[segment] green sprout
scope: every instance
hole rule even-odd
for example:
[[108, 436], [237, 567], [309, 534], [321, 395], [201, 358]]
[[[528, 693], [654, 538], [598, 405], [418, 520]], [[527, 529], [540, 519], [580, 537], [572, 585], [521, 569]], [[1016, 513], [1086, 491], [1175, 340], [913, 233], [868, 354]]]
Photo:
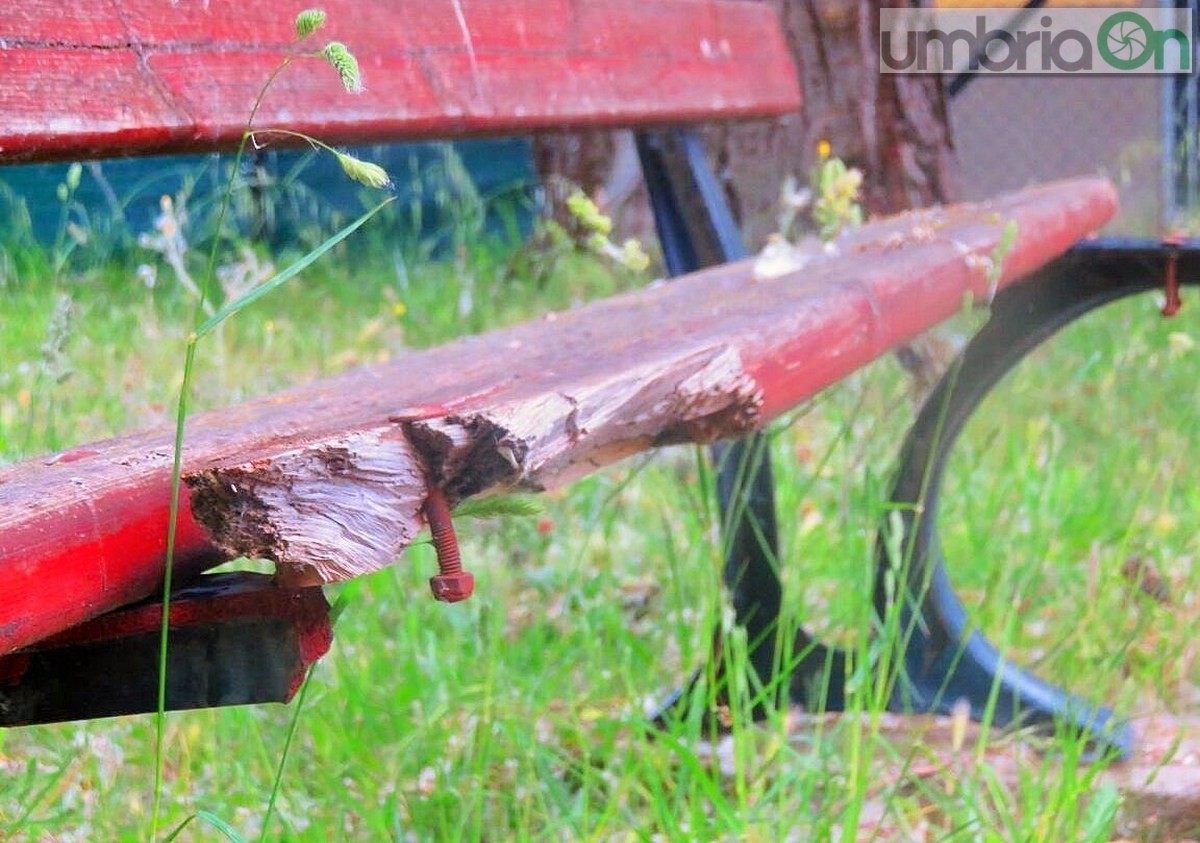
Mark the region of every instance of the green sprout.
[[540, 499], [527, 495], [490, 495], [482, 497], [468, 499], [459, 504], [453, 511], [455, 518], [527, 517], [541, 515], [545, 509]]
[[864, 174], [856, 168], [847, 167], [841, 159], [836, 157], [824, 157], [813, 173], [812, 185], [813, 203], [812, 216], [822, 240], [831, 240], [847, 229], [859, 226], [864, 219], [859, 197]]
[[584, 241], [588, 249], [636, 272], [641, 272], [648, 268], [650, 261], [639, 241], [632, 238], [627, 239], [620, 245], [615, 244], [610, 238], [613, 228], [612, 218], [602, 213], [594, 201], [581, 190], [577, 189], [566, 198], [567, 209], [587, 234]]

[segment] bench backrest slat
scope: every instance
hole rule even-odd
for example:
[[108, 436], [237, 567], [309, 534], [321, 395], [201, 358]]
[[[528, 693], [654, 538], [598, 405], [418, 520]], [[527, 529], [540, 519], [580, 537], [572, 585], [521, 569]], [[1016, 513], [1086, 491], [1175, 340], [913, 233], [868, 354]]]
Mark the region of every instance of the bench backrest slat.
[[[566, 0], [330, 0], [328, 26], [311, 39], [313, 50], [334, 38], [350, 45], [361, 63], [367, 93], [353, 97], [342, 90], [332, 69], [322, 61], [296, 61], [282, 73], [264, 100], [256, 125], [285, 127], [341, 143], [525, 132], [568, 127], [638, 125], [777, 115], [799, 107], [796, 77], [775, 13], [767, 4], [742, 0], [611, 0], [601, 3]], [[168, 5], [159, 0], [112, 0], [90, 4], [27, 0], [0, 13], [0, 162], [207, 150], [236, 145], [260, 87], [290, 47], [293, 11], [281, 12], [279, 4], [216, 0]]]

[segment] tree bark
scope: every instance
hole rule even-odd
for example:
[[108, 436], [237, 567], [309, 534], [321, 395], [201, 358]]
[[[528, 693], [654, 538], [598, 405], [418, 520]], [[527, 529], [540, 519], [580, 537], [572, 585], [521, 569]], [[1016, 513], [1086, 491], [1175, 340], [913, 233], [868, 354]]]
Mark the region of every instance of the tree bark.
[[[803, 100], [799, 116], [713, 129], [716, 154], [731, 202], [750, 244], [760, 243], [775, 229], [780, 185], [789, 174], [802, 183], [815, 164], [819, 142], [828, 141], [835, 155], [863, 172], [863, 207], [869, 217], [953, 201], [956, 197], [954, 151], [948, 119], [946, 97], [941, 76], [879, 74], [878, 69], [879, 9], [920, 4], [899, 0], [770, 0], [780, 14], [798, 73]], [[923, 337], [897, 349], [896, 358], [913, 378], [914, 400], [919, 402], [937, 384], [949, 355], [934, 339]]]
[[954, 154], [941, 76], [883, 75], [878, 72], [879, 9], [900, 5], [914, 5], [893, 0], [770, 0], [778, 12], [791, 46], [804, 102], [799, 115], [714, 129], [716, 154], [729, 193], [752, 243], [758, 242], [773, 229], [780, 184], [790, 174], [803, 181], [815, 162], [819, 141], [829, 141], [834, 154], [864, 172], [863, 204], [869, 215], [881, 215], [954, 200]]
[[[710, 147], [736, 217], [741, 221], [748, 246], [756, 249], [774, 229], [781, 183], [790, 175], [803, 182], [815, 163], [818, 142], [829, 141], [835, 154], [864, 172], [864, 206], [869, 215], [882, 215], [956, 200], [954, 152], [941, 76], [879, 74], [878, 70], [879, 9], [920, 4], [891, 0], [768, 0], [777, 10], [789, 41], [804, 101], [799, 113], [771, 120], [719, 125], [709, 130]], [[621, 138], [606, 130], [546, 134], [535, 139], [535, 163], [542, 178], [575, 184], [619, 214], [630, 192], [624, 188], [627, 164], [616, 156]], [[647, 217], [635, 208], [630, 215], [640, 226]], [[644, 202], [644, 195], [634, 194], [633, 203]]]

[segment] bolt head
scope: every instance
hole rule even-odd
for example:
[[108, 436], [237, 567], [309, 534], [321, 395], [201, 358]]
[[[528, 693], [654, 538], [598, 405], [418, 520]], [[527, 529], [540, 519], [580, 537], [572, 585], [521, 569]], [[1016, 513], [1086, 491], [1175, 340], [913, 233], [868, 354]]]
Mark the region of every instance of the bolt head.
[[474, 578], [472, 574], [466, 571], [452, 574], [440, 574], [430, 578], [430, 585], [434, 596], [438, 601], [450, 603], [460, 602], [472, 596], [474, 588]]

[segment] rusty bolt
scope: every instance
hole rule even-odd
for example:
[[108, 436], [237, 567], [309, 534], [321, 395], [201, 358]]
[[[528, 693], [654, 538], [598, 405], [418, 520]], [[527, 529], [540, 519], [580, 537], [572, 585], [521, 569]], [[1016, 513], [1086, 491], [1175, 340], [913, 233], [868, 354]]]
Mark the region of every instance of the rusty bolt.
[[430, 583], [435, 599], [450, 603], [459, 602], [472, 596], [474, 587], [474, 576], [469, 572], [464, 571], [452, 574], [440, 574], [431, 578]]
[[435, 599], [444, 602], [459, 602], [471, 597], [474, 587], [474, 578], [471, 573], [463, 571], [460, 552], [448, 503], [441, 488], [430, 487], [424, 506], [424, 513], [430, 527], [434, 547], [438, 558], [439, 574], [430, 579], [430, 586]]
[[1164, 302], [1161, 312], [1164, 317], [1174, 317], [1179, 311], [1182, 305], [1177, 274], [1178, 252], [1173, 251], [1168, 253], [1164, 283]]

